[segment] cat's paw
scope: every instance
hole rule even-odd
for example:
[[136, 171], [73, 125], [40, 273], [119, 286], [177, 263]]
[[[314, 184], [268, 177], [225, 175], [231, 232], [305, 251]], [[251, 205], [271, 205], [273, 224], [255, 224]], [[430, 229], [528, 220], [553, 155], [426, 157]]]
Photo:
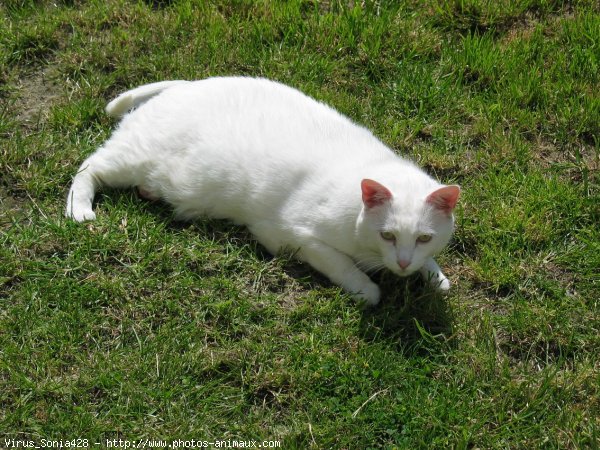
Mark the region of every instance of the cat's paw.
[[90, 209], [67, 209], [65, 212], [65, 216], [77, 222], [92, 221], [96, 219], [95, 213]]
[[358, 292], [354, 293], [353, 297], [360, 302], [361, 302], [368, 306], [373, 306], [377, 305], [380, 301], [381, 296], [381, 292], [379, 286], [372, 282], [364, 285]]
[[443, 293], [447, 293], [450, 289], [450, 282], [446, 277], [442, 275], [443, 278], [439, 279], [438, 281], [434, 283], [434, 287], [437, 292]]
[[450, 282], [446, 276], [443, 273], [435, 261], [431, 258], [428, 260], [420, 271], [425, 281], [431, 288], [437, 292], [441, 293], [445, 293], [449, 291], [450, 287]]
[[450, 289], [450, 282], [443, 273], [439, 273], [434, 275], [430, 274], [431, 275], [428, 280], [428, 282], [432, 289], [439, 293], [446, 294]]

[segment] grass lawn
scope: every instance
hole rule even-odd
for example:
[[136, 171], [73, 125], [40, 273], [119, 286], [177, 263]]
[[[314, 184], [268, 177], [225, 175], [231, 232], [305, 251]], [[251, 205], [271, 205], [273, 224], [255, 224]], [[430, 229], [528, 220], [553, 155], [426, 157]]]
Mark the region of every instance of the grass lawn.
[[[91, 444], [108, 439], [278, 440], [284, 449], [327, 448], [598, 448], [600, 441], [600, 8], [596, 1], [521, 0], [327, 1], [306, 0], [264, 1], [3, 0], [0, 9], [0, 447], [10, 447], [3, 439], [88, 439]], [[442, 181], [463, 186], [454, 241], [438, 260], [454, 286], [446, 298], [427, 293], [418, 277], [401, 280], [387, 273], [373, 275], [383, 286], [384, 298], [377, 308], [362, 310], [344, 293], [304, 264], [266, 254], [244, 229], [220, 221], [174, 222], [168, 206], [140, 201], [132, 191], [106, 191], [97, 196], [97, 222], [77, 225], [61, 217], [68, 186], [81, 161], [106, 139], [115, 125], [102, 109], [119, 92], [152, 81], [236, 74], [269, 77], [297, 87], [370, 128], [397, 153], [409, 156]]]

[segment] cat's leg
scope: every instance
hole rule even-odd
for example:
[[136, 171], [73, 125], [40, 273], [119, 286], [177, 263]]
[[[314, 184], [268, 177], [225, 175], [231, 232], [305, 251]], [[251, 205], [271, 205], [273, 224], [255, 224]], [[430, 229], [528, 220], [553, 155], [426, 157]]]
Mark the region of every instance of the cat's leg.
[[[326, 276], [334, 283], [340, 286], [350, 293], [357, 299], [371, 305], [379, 304], [380, 297], [380, 289], [368, 276], [357, 267], [352, 259], [346, 255], [323, 243], [313, 241], [307, 244], [300, 244], [296, 257], [301, 260], [309, 263], [312, 267]], [[284, 241], [280, 236], [281, 230], [266, 221], [249, 226], [249, 230], [270, 253], [275, 254], [281, 249]], [[294, 248], [293, 244], [286, 247]]]
[[151, 190], [143, 186], [137, 186], [137, 193], [139, 197], [143, 199], [151, 202], [155, 202], [161, 199], [159, 196], [154, 194]]
[[74, 178], [67, 197], [67, 202], [65, 212], [65, 216], [79, 222], [87, 220], [95, 220], [96, 216], [92, 209], [92, 204], [96, 190], [99, 186], [100, 182], [90, 168], [92, 165], [90, 161], [94, 158], [92, 157], [88, 158], [80, 167]]
[[380, 289], [367, 275], [358, 268], [350, 257], [323, 243], [312, 243], [301, 247], [297, 255], [298, 258], [308, 263], [314, 268], [328, 277], [334, 283], [340, 286], [350, 293], [357, 299], [365, 302], [370, 305], [375, 305], [379, 303], [380, 299]]
[[92, 203], [96, 192], [101, 186], [118, 187], [126, 187], [138, 184], [139, 170], [135, 161], [136, 159], [132, 152], [123, 152], [119, 145], [111, 145], [111, 140], [83, 162], [73, 180], [67, 199], [67, 203], [65, 211], [65, 216], [80, 222], [88, 220], [94, 220], [96, 216], [92, 209]]
[[450, 282], [444, 274], [439, 266], [431, 256], [425, 262], [424, 266], [419, 270], [424, 279], [434, 287], [437, 291], [442, 292], [447, 292], [450, 288]]

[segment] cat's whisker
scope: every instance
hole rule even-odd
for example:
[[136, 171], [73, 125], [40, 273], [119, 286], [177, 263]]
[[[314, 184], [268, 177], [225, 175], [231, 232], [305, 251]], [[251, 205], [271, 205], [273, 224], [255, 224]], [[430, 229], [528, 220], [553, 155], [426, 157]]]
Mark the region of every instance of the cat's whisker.
[[368, 257], [358, 260], [356, 263], [358, 269], [370, 273], [375, 273], [381, 270], [386, 268], [385, 264], [382, 262], [381, 258], [377, 257]]

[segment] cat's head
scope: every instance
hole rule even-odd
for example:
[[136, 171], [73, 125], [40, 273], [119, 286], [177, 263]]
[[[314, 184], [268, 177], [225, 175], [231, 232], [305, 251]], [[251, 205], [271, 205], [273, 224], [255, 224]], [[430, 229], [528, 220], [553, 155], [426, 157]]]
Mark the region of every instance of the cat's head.
[[460, 188], [456, 185], [438, 185], [430, 183], [422, 187], [417, 182], [404, 192], [394, 195], [391, 190], [378, 182], [370, 179], [363, 179], [361, 183], [363, 205], [362, 224], [363, 238], [367, 240], [370, 248], [381, 256], [381, 263], [393, 272], [401, 276], [407, 276], [421, 268], [428, 257], [438, 253], [446, 246], [452, 235], [454, 224], [453, 211], [460, 195]]

